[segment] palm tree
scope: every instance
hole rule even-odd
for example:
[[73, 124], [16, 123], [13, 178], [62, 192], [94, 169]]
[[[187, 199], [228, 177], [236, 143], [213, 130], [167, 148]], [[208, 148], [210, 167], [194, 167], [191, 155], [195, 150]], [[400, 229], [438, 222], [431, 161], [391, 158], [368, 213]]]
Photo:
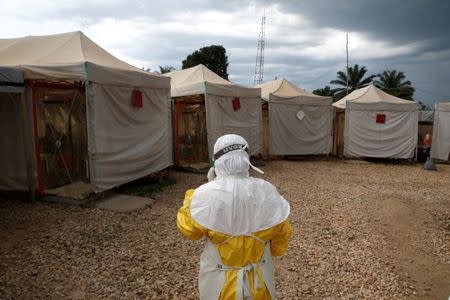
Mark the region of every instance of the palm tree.
[[376, 76], [380, 79], [374, 81], [374, 85], [386, 92], [397, 97], [409, 100], [413, 100], [412, 98], [414, 94], [415, 90], [411, 85], [411, 82], [408, 80], [405, 81], [405, 76], [403, 72], [398, 72], [395, 70], [388, 70]]
[[360, 68], [358, 64], [356, 64], [352, 67], [347, 68], [348, 78], [348, 91], [347, 88], [347, 73], [340, 71], [337, 72], [337, 80], [330, 81], [331, 84], [343, 86], [332, 90], [335, 99], [339, 100], [347, 94], [353, 92], [354, 90], [362, 88], [370, 84], [376, 76], [375, 75], [371, 75], [365, 78], [364, 77], [367, 71], [366, 67], [364, 66]]
[[163, 74], [168, 73], [174, 70], [175, 70], [175, 68], [171, 66], [159, 66], [160, 70], [160, 74]]
[[313, 90], [313, 94], [323, 96], [333, 96], [333, 94], [331, 89], [328, 85], [323, 88], [318, 88], [320, 89]]

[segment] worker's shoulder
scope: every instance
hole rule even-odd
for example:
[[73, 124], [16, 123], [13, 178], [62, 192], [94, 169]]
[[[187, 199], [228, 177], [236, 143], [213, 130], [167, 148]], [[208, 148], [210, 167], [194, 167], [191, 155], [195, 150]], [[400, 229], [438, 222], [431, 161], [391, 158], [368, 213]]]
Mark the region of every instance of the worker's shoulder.
[[210, 190], [216, 186], [216, 185], [215, 181], [211, 181], [206, 183], [205, 183], [196, 188], [193, 193], [197, 195], [205, 192], [212, 191]]

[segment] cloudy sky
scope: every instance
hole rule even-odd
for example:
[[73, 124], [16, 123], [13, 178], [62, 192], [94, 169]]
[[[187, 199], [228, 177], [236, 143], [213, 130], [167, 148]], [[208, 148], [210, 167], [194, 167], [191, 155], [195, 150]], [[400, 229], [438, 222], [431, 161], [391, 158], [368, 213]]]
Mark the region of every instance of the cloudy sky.
[[371, 75], [392, 69], [403, 71], [416, 89], [415, 98], [431, 105], [438, 101], [450, 100], [450, 0], [322, 0], [275, 1], [261, 0], [248, 1], [238, 0], [218, 1], [208, 0], [140, 0], [79, 0], [75, 1], [25, 0], [8, 1], [1, 0], [0, 17], [0, 38], [10, 38], [31, 35], [45, 35], [80, 30], [109, 52], [133, 65], [158, 70], [159, 65], [170, 65], [180, 69], [181, 62], [187, 55], [204, 46], [219, 44], [226, 48], [229, 59], [230, 80], [247, 85], [252, 85], [256, 58], [256, 48], [261, 18], [265, 9], [266, 17], [266, 42], [264, 76], [265, 82], [281, 76], [310, 91], [324, 86], [334, 79], [338, 70], [343, 70], [345, 65], [345, 34], [349, 33], [349, 64], [365, 65]]

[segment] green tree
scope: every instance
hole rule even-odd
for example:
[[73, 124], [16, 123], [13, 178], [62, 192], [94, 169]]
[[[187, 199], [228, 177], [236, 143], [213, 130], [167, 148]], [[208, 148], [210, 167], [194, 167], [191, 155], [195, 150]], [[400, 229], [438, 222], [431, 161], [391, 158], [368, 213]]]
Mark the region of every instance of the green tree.
[[328, 85], [323, 88], [318, 88], [320, 89], [313, 90], [313, 94], [323, 96], [332, 97], [333, 95], [333, 93], [330, 87]]
[[412, 86], [410, 80], [405, 80], [406, 78], [403, 72], [398, 72], [395, 70], [387, 70], [382, 73], [377, 75], [378, 79], [374, 81], [374, 85], [381, 89], [387, 93], [400, 98], [409, 100], [413, 100], [412, 96], [413, 97], [415, 90]]
[[351, 93], [355, 90], [365, 87], [371, 83], [376, 76], [377, 75], [371, 75], [365, 78], [364, 77], [368, 71], [364, 65], [360, 68], [358, 64], [356, 64], [352, 67], [349, 67], [347, 71], [348, 75], [348, 92], [347, 89], [347, 76], [346, 72], [340, 71], [337, 72], [337, 80], [330, 81], [331, 84], [337, 85], [342, 87], [339, 87], [332, 90], [334, 96], [336, 100], [343, 98], [347, 93]]
[[163, 74], [168, 73], [175, 70], [175, 68], [171, 66], [165, 65], [167, 66], [159, 66], [160, 72], [160, 74]]
[[199, 64], [202, 64], [223, 78], [228, 80], [228, 75], [227, 71], [228, 65], [228, 59], [225, 48], [220, 45], [210, 45], [212, 46], [204, 47], [195, 51], [191, 54], [187, 56], [185, 60], [182, 61], [182, 69], [193, 67]]

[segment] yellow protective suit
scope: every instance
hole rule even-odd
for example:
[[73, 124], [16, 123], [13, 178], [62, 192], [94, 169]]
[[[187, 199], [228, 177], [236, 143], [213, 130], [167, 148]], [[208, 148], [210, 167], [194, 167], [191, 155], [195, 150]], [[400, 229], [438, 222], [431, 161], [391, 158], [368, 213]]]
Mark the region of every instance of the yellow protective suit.
[[[177, 217], [177, 226], [180, 232], [187, 237], [196, 240], [206, 236], [215, 244], [225, 265], [236, 267], [241, 267], [251, 263], [256, 263], [262, 257], [264, 250], [264, 245], [260, 242], [249, 236], [241, 236], [232, 238], [224, 243], [231, 236], [210, 230], [200, 225], [191, 217], [190, 206], [194, 190], [192, 189], [186, 192], [183, 206], [179, 209]], [[261, 231], [252, 234], [265, 241], [270, 241], [271, 256], [281, 256], [286, 252], [288, 245], [288, 241], [292, 233], [292, 228], [287, 220], [271, 228]], [[228, 270], [226, 276], [226, 281], [221, 293], [220, 299], [227, 300], [236, 298], [236, 293], [237, 283], [236, 285], [237, 270]], [[249, 275], [250, 288], [252, 293], [253, 299], [271, 299], [269, 292], [265, 286], [257, 291], [253, 285], [253, 270]]]

